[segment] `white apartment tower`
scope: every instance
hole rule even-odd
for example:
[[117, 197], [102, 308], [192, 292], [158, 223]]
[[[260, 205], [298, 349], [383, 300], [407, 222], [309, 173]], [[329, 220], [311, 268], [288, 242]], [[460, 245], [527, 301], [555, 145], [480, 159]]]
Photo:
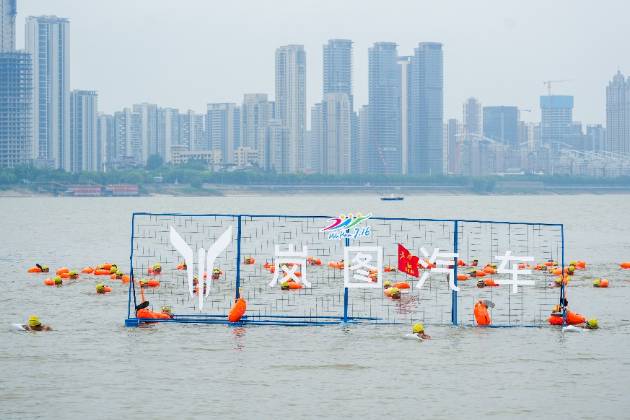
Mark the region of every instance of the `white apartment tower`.
[[306, 127], [306, 55], [302, 45], [287, 45], [277, 49], [275, 55], [275, 85], [276, 103], [275, 118], [281, 121], [283, 125], [287, 129], [288, 139], [286, 155], [276, 158], [286, 160], [286, 165], [280, 165], [290, 173], [302, 172], [304, 167], [304, 139]]
[[70, 170], [71, 161], [70, 138], [70, 117], [69, 100], [70, 94], [69, 23], [67, 19], [54, 16], [41, 16], [37, 17], [28, 17], [26, 21], [26, 50], [31, 53], [33, 62], [33, 131], [34, 135], [33, 158], [37, 161], [59, 169]]

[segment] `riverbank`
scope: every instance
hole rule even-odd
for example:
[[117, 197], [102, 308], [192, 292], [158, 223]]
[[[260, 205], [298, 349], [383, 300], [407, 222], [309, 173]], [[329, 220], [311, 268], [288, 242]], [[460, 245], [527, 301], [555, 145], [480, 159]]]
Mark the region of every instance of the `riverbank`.
[[[535, 195], [596, 194], [625, 194], [630, 193], [630, 186], [592, 186], [587, 185], [551, 186], [540, 183], [520, 183], [511, 182], [504, 184], [497, 182], [491, 191], [479, 191], [470, 186], [448, 185], [299, 185], [251, 185], [229, 184], [205, 184], [195, 187], [185, 184], [152, 184], [140, 186], [138, 197], [154, 196], [195, 197], [238, 196], [255, 196], [291, 194], [368, 194], [372, 193], [379, 196], [392, 194], [404, 196], [419, 195]], [[41, 188], [17, 186], [13, 186], [0, 189], [0, 197], [69, 196], [63, 192]]]

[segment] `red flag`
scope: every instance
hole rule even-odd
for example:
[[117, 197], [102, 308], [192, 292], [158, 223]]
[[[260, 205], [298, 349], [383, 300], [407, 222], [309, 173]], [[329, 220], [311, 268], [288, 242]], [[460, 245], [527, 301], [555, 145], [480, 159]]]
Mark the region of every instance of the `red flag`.
[[398, 270], [407, 274], [414, 277], [419, 277], [419, 266], [418, 268], [419, 257], [412, 255], [402, 244], [398, 244]]

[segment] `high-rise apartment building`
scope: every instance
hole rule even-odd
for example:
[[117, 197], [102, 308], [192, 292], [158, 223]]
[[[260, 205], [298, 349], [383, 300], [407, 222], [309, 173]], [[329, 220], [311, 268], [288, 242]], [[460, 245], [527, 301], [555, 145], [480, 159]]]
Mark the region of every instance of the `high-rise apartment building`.
[[257, 158], [262, 161], [257, 163], [261, 165], [264, 154], [264, 147], [265, 131], [269, 120], [273, 118], [274, 108], [273, 103], [268, 100], [267, 94], [258, 93], [256, 94], [245, 94], [241, 108], [241, 146], [257, 151]]
[[452, 175], [459, 173], [459, 159], [458, 159], [460, 139], [460, 125], [458, 119], [448, 119], [446, 126], [447, 159], [447, 173]]
[[73, 90], [70, 99], [71, 128], [70, 132], [71, 136], [70, 147], [70, 166], [69, 170], [74, 173], [85, 171], [95, 172], [103, 170], [104, 155], [102, 155], [103, 149], [99, 143], [97, 117], [97, 93], [93, 91], [77, 90]]
[[102, 166], [102, 171], [107, 171], [113, 168], [112, 164], [116, 159], [116, 140], [115, 131], [114, 116], [102, 113], [99, 113], [97, 117], [97, 142], [101, 148], [101, 156], [103, 157]]
[[411, 59], [410, 72], [409, 105], [409, 148], [408, 170], [409, 174], [424, 175], [440, 175], [444, 173], [443, 114], [443, 57], [442, 44], [433, 42], [424, 42], [418, 44]]
[[351, 170], [351, 106], [350, 97], [344, 93], [329, 93], [325, 95], [321, 105], [321, 131], [319, 137], [319, 153], [320, 163], [319, 165], [320, 173], [330, 175], [343, 175], [350, 174]]
[[345, 39], [330, 39], [327, 44], [323, 46], [323, 96], [330, 93], [344, 93], [348, 95], [351, 105], [353, 104], [352, 79], [352, 41]]
[[472, 97], [467, 99], [463, 106], [463, 137], [471, 136], [475, 138], [481, 137], [482, 133], [482, 105], [476, 98]]
[[180, 120], [179, 115], [179, 110], [174, 108], [159, 108], [157, 112], [157, 154], [161, 157], [164, 162], [169, 163], [171, 160], [171, 147], [180, 145], [180, 140], [179, 136], [180, 130], [179, 126]]
[[287, 155], [283, 157], [287, 162], [286, 168], [289, 173], [295, 173], [303, 171], [304, 165], [304, 137], [306, 129], [306, 55], [302, 45], [287, 45], [277, 49], [275, 55], [275, 97], [276, 101], [275, 118], [280, 120], [287, 130], [288, 134], [288, 147], [286, 151]]
[[70, 147], [70, 115], [69, 102], [70, 90], [69, 23], [67, 19], [54, 16], [41, 16], [37, 17], [28, 17], [26, 21], [26, 50], [31, 53], [33, 62], [33, 156], [39, 163], [70, 171], [71, 152]]
[[240, 108], [233, 103], [210, 103], [207, 105], [206, 124], [206, 133], [207, 139], [210, 149], [221, 154], [221, 159], [224, 164], [234, 164], [234, 152], [240, 145]]
[[31, 54], [24, 52], [0, 52], [0, 167], [13, 167], [31, 162], [32, 157], [32, 93], [33, 87]]
[[518, 108], [514, 106], [491, 106], [487, 107], [483, 107], [483, 136], [485, 137], [516, 148], [519, 144], [519, 136], [518, 129], [519, 115]]
[[377, 175], [401, 174], [401, 74], [398, 59], [397, 44], [390, 42], [376, 42], [369, 50], [369, 107], [368, 152], [367, 156], [368, 162], [368, 172]]
[[606, 141], [605, 150], [612, 153], [630, 153], [630, 78], [626, 79], [618, 70], [606, 89]]
[[268, 122], [266, 130], [265, 141], [264, 156], [263, 160], [265, 170], [273, 171], [279, 174], [287, 174], [291, 173], [290, 167], [289, 152], [291, 148], [289, 144], [289, 130], [281, 120], [273, 119]]
[[144, 103], [133, 105], [133, 112], [138, 113], [140, 116], [141, 125], [140, 134], [141, 149], [142, 153], [141, 157], [143, 166], [148, 160], [149, 156], [159, 154], [158, 149], [158, 107], [156, 104]]
[[179, 145], [184, 147], [185, 150], [190, 151], [209, 151], [210, 147], [204, 134], [204, 122], [205, 116], [201, 114], [198, 114], [191, 110], [189, 110], [185, 113], [179, 115]]
[[559, 149], [572, 134], [572, 113], [574, 101], [573, 96], [559, 95], [540, 96], [541, 118], [541, 141], [543, 146], [549, 146], [553, 149]]
[[115, 113], [114, 118], [115, 159], [112, 165], [120, 168], [138, 166], [142, 166], [146, 163], [141, 134], [142, 132], [142, 115], [138, 112], [134, 112], [129, 108], [124, 108], [123, 110]]
[[0, 0], [0, 52], [11, 52], [15, 50], [15, 21], [17, 13], [16, 0]]

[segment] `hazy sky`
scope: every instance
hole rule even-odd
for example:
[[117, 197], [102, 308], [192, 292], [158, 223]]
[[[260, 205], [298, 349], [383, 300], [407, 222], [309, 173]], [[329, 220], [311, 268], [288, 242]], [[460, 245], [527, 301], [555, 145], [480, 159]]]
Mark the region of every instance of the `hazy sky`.
[[202, 112], [208, 102], [241, 102], [243, 93], [262, 92], [274, 97], [274, 50], [280, 45], [304, 43], [307, 55], [307, 113], [311, 104], [320, 101], [322, 85], [322, 46], [329, 38], [348, 38], [354, 41], [354, 79], [355, 107], [368, 103], [368, 47], [377, 40], [398, 42], [400, 55], [410, 55], [418, 42], [436, 41], [444, 44], [445, 90], [445, 118], [461, 117], [462, 102], [469, 96], [475, 96], [485, 105], [514, 105], [534, 112], [521, 114], [526, 121], [539, 119], [538, 96], [546, 92], [542, 82], [551, 79], [570, 79], [553, 87], [553, 93], [575, 95], [575, 119], [586, 123], [605, 122], [605, 86], [616, 71], [630, 72], [630, 0], [320, 0], [18, 0], [18, 49], [24, 46], [24, 18], [29, 15], [53, 14], [71, 19], [71, 84], [73, 89], [98, 90], [100, 110], [108, 112], [143, 101]]

